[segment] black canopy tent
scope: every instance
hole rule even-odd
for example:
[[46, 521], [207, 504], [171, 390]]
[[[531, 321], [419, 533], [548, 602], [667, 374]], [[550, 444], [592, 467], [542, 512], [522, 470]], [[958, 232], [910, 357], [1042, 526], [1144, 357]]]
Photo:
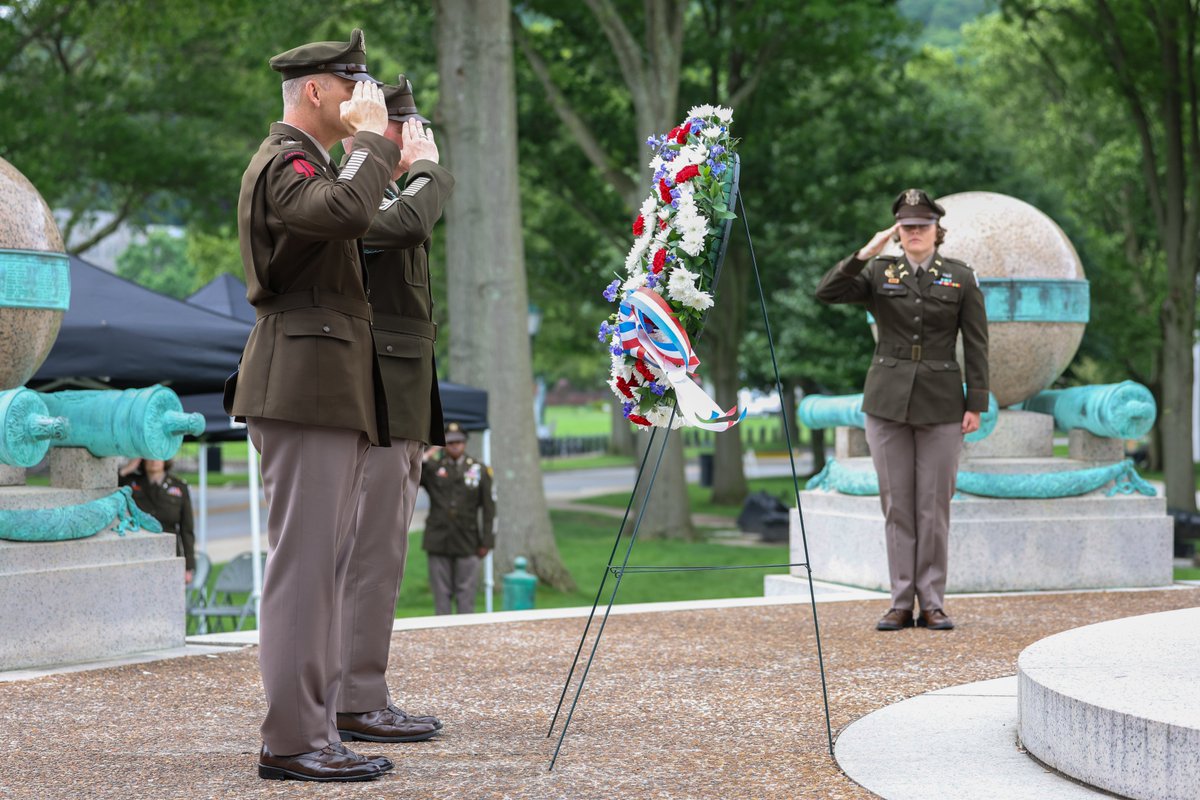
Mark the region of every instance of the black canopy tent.
[[251, 324], [151, 291], [74, 256], [70, 257], [71, 300], [57, 338], [47, 358], [29, 383], [32, 388], [140, 388], [161, 382], [181, 396], [220, 391], [227, 376], [237, 367]]

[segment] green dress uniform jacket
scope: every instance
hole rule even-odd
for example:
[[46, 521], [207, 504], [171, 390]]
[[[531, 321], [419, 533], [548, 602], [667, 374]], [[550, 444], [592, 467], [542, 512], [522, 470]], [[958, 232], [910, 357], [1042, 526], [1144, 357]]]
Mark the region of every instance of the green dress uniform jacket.
[[[457, 463], [440, 452], [423, 462], [420, 483], [426, 490], [430, 499], [430, 508], [426, 523], [422, 546], [427, 553], [445, 556], [475, 556], [480, 547], [494, 548], [493, 524], [495, 512], [490, 468], [466, 455]], [[478, 518], [478, 509], [482, 509], [482, 527]]]
[[390, 435], [396, 439], [408, 439], [428, 444], [444, 444], [444, 425], [434, 355], [437, 327], [433, 320], [433, 302], [430, 287], [429, 265], [430, 235], [455, 184], [451, 173], [432, 161], [422, 160], [413, 163], [403, 190], [391, 183], [367, 234], [363, 238], [370, 284], [376, 349], [387, 398]]
[[[863, 412], [880, 418], [913, 424], [935, 424], [961, 421], [965, 411], [982, 412], [988, 408], [988, 337], [984, 299], [974, 271], [963, 262], [936, 253], [919, 278], [905, 257], [878, 256], [865, 263], [855, 255], [840, 262], [821, 279], [815, 296], [826, 304], [851, 303], [865, 305], [877, 321], [878, 341], [864, 387]], [[964, 403], [963, 380], [955, 353], [956, 338], [961, 330], [967, 389]]]
[[374, 444], [388, 444], [386, 406], [376, 360], [360, 241], [374, 217], [400, 155], [399, 147], [381, 135], [362, 131], [355, 136], [354, 153], [339, 173], [311, 139], [297, 128], [276, 122], [243, 175], [238, 207], [239, 236], [249, 301], [259, 316], [245, 347], [229, 412], [237, 418], [258, 417], [363, 431]]
[[134, 500], [140, 510], [152, 516], [161, 523], [164, 531], [176, 535], [176, 554], [184, 558], [187, 571], [196, 569], [193, 514], [189, 490], [186, 481], [168, 472], [161, 484], [154, 483], [144, 473], [136, 472], [119, 478], [119, 486], [130, 486]]

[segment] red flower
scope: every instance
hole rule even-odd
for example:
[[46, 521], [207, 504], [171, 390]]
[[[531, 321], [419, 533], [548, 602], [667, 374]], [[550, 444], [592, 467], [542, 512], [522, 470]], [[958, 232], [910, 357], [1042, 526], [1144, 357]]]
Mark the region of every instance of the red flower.
[[641, 360], [640, 360], [635, 363], [635, 370], [649, 383], [656, 381], [653, 375]]
[[652, 272], [656, 274], [660, 273], [664, 268], [666, 260], [666, 249], [660, 248], [655, 254], [653, 258], [653, 263]]
[[628, 398], [633, 399], [633, 396], [630, 385], [623, 377], [617, 376], [616, 383], [617, 387], [622, 394]]
[[675, 179], [676, 185], [699, 175], [699, 170], [697, 165], [688, 165], [678, 172]]
[[678, 135], [680, 131], [680, 127], [673, 127], [667, 136], [667, 140], [676, 140]]
[[659, 230], [666, 230], [668, 226], [668, 221], [664, 218], [659, 220]]
[[640, 236], [644, 233], [645, 227], [645, 222], [642, 215], [638, 215], [638, 216], [633, 223], [632, 231], [635, 236]]
[[669, 187], [666, 185], [665, 180], [659, 180], [659, 186], [660, 196], [663, 202], [669, 204], [672, 200]]
[[675, 130], [675, 141], [679, 144], [686, 144], [690, 131], [690, 126], [683, 126]]
[[643, 416], [635, 414], [630, 414], [628, 418], [630, 422], [646, 427], [651, 427], [651, 422]]

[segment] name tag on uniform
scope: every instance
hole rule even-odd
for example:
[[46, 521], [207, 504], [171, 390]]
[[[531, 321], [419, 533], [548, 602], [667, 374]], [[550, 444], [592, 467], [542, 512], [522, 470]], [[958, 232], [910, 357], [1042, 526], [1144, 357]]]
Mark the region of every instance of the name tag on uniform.
[[892, 283], [890, 282], [882, 284], [879, 288], [879, 294], [891, 296], [902, 296], [908, 293], [907, 287], [899, 283]]

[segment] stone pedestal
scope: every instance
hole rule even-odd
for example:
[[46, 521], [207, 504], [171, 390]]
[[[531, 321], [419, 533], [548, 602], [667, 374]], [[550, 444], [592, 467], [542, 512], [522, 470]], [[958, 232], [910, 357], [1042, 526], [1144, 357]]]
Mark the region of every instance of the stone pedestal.
[[0, 487], [5, 486], [20, 486], [25, 484], [26, 476], [26, 472], [25, 468], [12, 466], [4, 464], [0, 464]]
[[118, 457], [97, 458], [83, 447], [53, 447], [49, 454], [51, 485], [58, 488], [79, 489], [115, 489], [117, 484], [117, 473], [122, 459]]
[[1102, 438], [1084, 430], [1076, 429], [1070, 431], [1068, 437], [1069, 457], [1076, 460], [1109, 463], [1121, 460], [1125, 457], [1123, 442], [1117, 439]]
[[1018, 660], [1019, 737], [1023, 746], [1040, 761], [1084, 783], [1120, 796], [1142, 800], [1182, 800], [1200, 797], [1200, 702], [1192, 689], [1200, 653], [1200, 609], [1185, 609], [1105, 622], [1071, 630], [1044, 639], [1023, 650]]
[[[952, 502], [947, 591], [952, 593], [998, 591], [1083, 589], [1162, 586], [1172, 584], [1172, 519], [1165, 514], [1165, 499], [1134, 494], [1109, 497], [1100, 491], [1078, 497], [1043, 500], [994, 499], [963, 495]], [[854, 496], [818, 490], [800, 493], [813, 578], [885, 592], [890, 588], [883, 518], [878, 496]], [[791, 510], [791, 562], [804, 561], [798, 515]], [[792, 575], [804, 576], [803, 568], [793, 568]], [[1026, 465], [1017, 464], [1012, 467], [1025, 472]]]
[[0, 541], [0, 670], [12, 670], [122, 656], [138, 652], [183, 646], [185, 630], [184, 561], [176, 556], [175, 536], [137, 531], [119, 535], [108, 530], [88, 538], [62, 542], [29, 543]]
[[840, 459], [869, 456], [869, 449], [866, 438], [865, 430], [853, 427], [841, 426], [835, 428], [835, 458]]
[[996, 426], [990, 435], [979, 441], [963, 443], [962, 459], [1001, 458], [1049, 458], [1053, 456], [1054, 419], [1051, 415], [1036, 412], [1002, 409], [998, 414]]

